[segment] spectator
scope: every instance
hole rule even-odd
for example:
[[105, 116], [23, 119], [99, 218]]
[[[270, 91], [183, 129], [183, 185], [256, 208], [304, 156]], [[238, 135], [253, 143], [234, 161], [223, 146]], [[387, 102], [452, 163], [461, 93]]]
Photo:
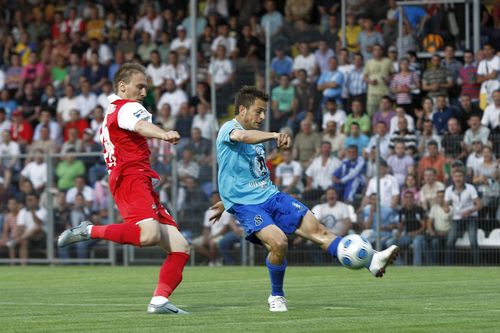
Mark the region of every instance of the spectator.
[[266, 0], [264, 3], [264, 7], [267, 13], [263, 15], [261, 19], [260, 24], [263, 30], [267, 33], [267, 27], [269, 24], [269, 31], [271, 36], [275, 36], [280, 30], [283, 24], [283, 17], [281, 13], [275, 9], [275, 5], [274, 1], [270, 0]]
[[218, 36], [214, 40], [212, 44], [211, 49], [214, 54], [216, 53], [219, 46], [223, 45], [225, 49], [225, 57], [233, 59], [236, 58], [237, 52], [237, 43], [236, 38], [229, 35], [229, 27], [226, 22], [222, 22], [218, 27]]
[[468, 157], [467, 158], [466, 163], [467, 171], [467, 175], [469, 178], [473, 176], [473, 174], [477, 172], [478, 171], [476, 171], [483, 162], [484, 160], [482, 152], [483, 150], [483, 145], [480, 139], [476, 139], [472, 141], [472, 150]]
[[229, 229], [227, 233], [221, 239], [218, 244], [219, 246], [219, 250], [222, 256], [224, 265], [233, 265], [237, 263], [233, 257], [230, 252], [234, 247], [238, 243], [244, 246], [243, 240], [244, 238], [244, 232], [236, 219], [232, 218], [229, 223]]
[[71, 53], [69, 57], [69, 64], [65, 67], [66, 75], [64, 81], [58, 87], [59, 90], [64, 90], [66, 96], [68, 95], [67, 90], [67, 85], [72, 85], [73, 88], [79, 86], [79, 82], [81, 78], [84, 74], [85, 67], [81, 65], [80, 57], [75, 53]]
[[310, 120], [304, 119], [301, 123], [301, 127], [299, 132], [296, 136], [294, 141], [293, 150], [293, 159], [299, 161], [303, 168], [307, 168], [310, 164], [313, 158], [319, 153], [319, 149], [321, 142], [321, 137], [319, 133], [312, 131], [312, 124]]
[[411, 110], [412, 102], [412, 96], [411, 92], [419, 89], [420, 85], [418, 76], [416, 72], [409, 70], [409, 63], [408, 59], [404, 58], [399, 61], [400, 72], [394, 75], [391, 81], [391, 91], [395, 94], [396, 98], [396, 103], [399, 107], [403, 107], [407, 112], [413, 111]]
[[236, 48], [236, 52], [242, 61], [243, 59], [255, 69], [258, 69], [258, 61], [264, 57], [263, 46], [257, 37], [253, 36], [250, 25], [246, 24], [241, 28], [241, 33], [238, 38]]
[[126, 28], [124, 21], [117, 17], [117, 13], [111, 11], [106, 14], [106, 19], [104, 23], [104, 26], [102, 30], [102, 34], [109, 44], [115, 47], [120, 40], [120, 38], [122, 29]]
[[5, 89], [0, 91], [0, 110], [3, 110], [3, 115], [10, 119], [11, 118], [11, 114], [17, 109], [18, 105], [15, 99], [11, 98], [10, 95], [9, 90]]
[[58, 98], [55, 88], [52, 84], [48, 84], [45, 89], [42, 95], [41, 96], [40, 104], [41, 108], [41, 112], [43, 110], [49, 110], [54, 116], [56, 113], [57, 105], [59, 96]]
[[353, 206], [337, 200], [337, 192], [332, 187], [326, 190], [324, 202], [313, 207], [312, 211], [316, 218], [331, 231], [340, 236], [346, 236], [351, 229], [353, 229], [353, 225], [358, 221]]
[[5, 70], [5, 88], [11, 92], [16, 92], [21, 86], [22, 79], [21, 74], [23, 70], [20, 57], [18, 53], [12, 53], [10, 56], [10, 61], [8, 65]]
[[35, 89], [43, 89], [50, 81], [50, 73], [46, 67], [43, 63], [38, 61], [37, 54], [35, 53], [30, 53], [27, 64], [23, 66], [21, 74], [20, 90], [25, 84], [29, 83], [33, 84]]
[[105, 22], [99, 14], [97, 7], [90, 7], [90, 17], [86, 23], [86, 36], [88, 41], [94, 38], [101, 42], [104, 40], [103, 31], [105, 24]]
[[[360, 25], [357, 24], [356, 16], [353, 12], [348, 12], [346, 18], [345, 34], [346, 44], [348, 51], [354, 53], [360, 51], [358, 40], [359, 35], [362, 29]], [[341, 29], [339, 32], [339, 38], [342, 37], [343, 33]]]
[[[37, 150], [41, 150], [43, 154], [54, 153], [58, 152], [59, 145], [51, 138], [51, 133], [49, 127], [46, 125], [42, 125], [39, 130], [39, 138], [33, 141], [29, 148], [27, 152], [29, 156], [28, 161], [32, 161], [33, 153]], [[60, 135], [59, 137], [58, 139], [60, 139]]]
[[326, 100], [325, 107], [326, 111], [323, 115], [322, 120], [322, 126], [323, 130], [327, 128], [327, 124], [331, 121], [335, 122], [336, 127], [340, 128], [342, 132], [345, 132], [346, 114], [344, 110], [337, 109], [337, 104], [336, 99], [332, 98]]
[[404, 183], [401, 189], [401, 193], [400, 197], [402, 203], [404, 196], [407, 192], [411, 192], [413, 196], [415, 204], [420, 202], [420, 195], [419, 190], [417, 187], [417, 179], [415, 175], [413, 174], [408, 174], [405, 178], [405, 179]]
[[367, 103], [366, 108], [369, 116], [373, 115], [379, 103], [381, 98], [389, 93], [388, 85], [390, 82], [390, 76], [392, 73], [392, 68], [390, 60], [383, 56], [383, 49], [381, 45], [375, 43], [372, 47], [373, 58], [367, 61], [364, 70], [364, 80], [368, 83], [367, 96]]
[[176, 29], [177, 34], [176, 38], [172, 40], [172, 42], [170, 46], [170, 50], [173, 51], [177, 52], [178, 55], [181, 61], [182, 61], [186, 60], [188, 55], [189, 55], [191, 46], [191, 39], [187, 37], [187, 33], [185, 29], [182, 25], [178, 25]]
[[405, 154], [405, 142], [396, 142], [394, 146], [394, 154], [390, 155], [387, 159], [387, 163], [389, 166], [400, 187], [403, 186], [405, 179], [408, 174], [413, 174], [414, 170], [415, 161], [411, 155]]
[[[146, 73], [151, 80], [151, 82], [154, 88], [154, 93], [156, 98], [159, 99], [164, 88], [165, 82], [166, 77], [167, 79], [167, 65], [161, 62], [160, 54], [157, 50], [153, 50], [150, 54], [150, 62], [146, 69]], [[173, 77], [170, 78], [174, 79]]]
[[380, 137], [380, 155], [383, 159], [387, 159], [390, 152], [389, 148], [390, 140], [390, 135], [388, 134], [387, 127], [386, 123], [382, 121], [379, 121], [374, 132], [374, 136], [371, 136], [370, 140], [367, 146], [364, 151], [364, 157], [366, 158], [371, 155], [371, 153], [376, 151], [377, 147], [377, 142]]
[[38, 150], [34, 152], [34, 161], [27, 163], [21, 171], [20, 173], [21, 179], [28, 179], [32, 184], [36, 193], [41, 194], [44, 189], [47, 182], [47, 166], [44, 159], [43, 150]]
[[6, 113], [4, 109], [0, 107], [0, 132], [2, 132], [5, 130], [9, 131], [11, 127], [11, 121], [7, 119]]
[[282, 74], [290, 75], [292, 74], [293, 62], [292, 58], [286, 55], [282, 48], [276, 48], [274, 52], [275, 52], [275, 56], [271, 62], [271, 78], [273, 82], [277, 81], [277, 78], [281, 77]]
[[299, 50], [300, 54], [295, 57], [293, 63], [293, 68], [294, 76], [297, 77], [298, 70], [303, 69], [307, 72], [308, 80], [309, 82], [313, 82], [316, 80], [318, 68], [317, 67], [316, 60], [314, 56], [310, 51], [308, 44], [304, 42], [299, 44]]
[[445, 190], [444, 189], [437, 191], [435, 201], [432, 205], [429, 213], [428, 236], [430, 239], [431, 250], [429, 253], [430, 264], [434, 264], [437, 262], [436, 257], [439, 252], [442, 251], [452, 225], [452, 216], [453, 212], [451, 208], [445, 200]]
[[477, 115], [481, 120], [483, 113], [479, 108], [477, 103], [472, 103], [470, 96], [466, 95], [462, 95], [459, 99], [459, 103], [458, 114], [460, 125], [463, 130], [467, 130], [469, 127], [468, 122], [469, 118], [473, 115]]
[[344, 77], [342, 73], [337, 69], [337, 59], [334, 57], [330, 57], [328, 61], [328, 70], [321, 73], [317, 83], [318, 90], [322, 92], [323, 98], [322, 104], [329, 99], [335, 99], [337, 103], [341, 104], [341, 98], [344, 82]]
[[459, 81], [458, 81], [461, 86], [461, 97], [468, 96], [470, 101], [477, 105], [479, 104], [479, 100], [480, 84], [478, 83], [477, 70], [477, 66], [474, 61], [474, 55], [473, 51], [469, 50], [464, 50], [464, 65], [460, 68], [459, 77]]
[[6, 130], [1, 133], [2, 135], [2, 139], [0, 143], [0, 155], [1, 161], [0, 170], [2, 170], [3, 176], [3, 184], [6, 189], [8, 189], [15, 174], [18, 170], [20, 166], [18, 156], [21, 152], [19, 144], [11, 139], [11, 136], [9, 131]]
[[[111, 61], [113, 58], [113, 54], [109, 46], [105, 43], [101, 43], [96, 39], [92, 39], [90, 42], [89, 47], [85, 53], [85, 58], [87, 62], [95, 64], [99, 64], [106, 67], [110, 65]], [[136, 52], [139, 52], [140, 46]]]
[[445, 156], [449, 156], [455, 159], [464, 159], [467, 154], [463, 140], [465, 135], [461, 131], [460, 126], [456, 118], [450, 118], [448, 121], [448, 131], [443, 135], [442, 142], [442, 147], [445, 153]]
[[483, 161], [479, 164], [478, 168], [474, 170], [474, 175], [472, 183], [477, 187], [478, 191], [481, 195], [481, 206], [485, 208], [490, 208], [491, 212], [488, 214], [490, 218], [495, 219], [496, 210], [498, 206], [497, 202], [500, 195], [500, 166], [493, 158], [492, 148], [484, 145], [482, 153]]
[[424, 171], [423, 178], [421, 178], [424, 184], [420, 190], [420, 203], [423, 208], [427, 211], [436, 203], [435, 199], [438, 192], [442, 190], [443, 192], [445, 189], [444, 184], [440, 181], [436, 180], [437, 173], [436, 169], [428, 167]]
[[12, 121], [10, 129], [11, 138], [18, 143], [22, 151], [26, 151], [27, 147], [31, 142], [33, 137], [33, 129], [29, 121], [24, 118], [22, 110], [18, 109], [12, 115]]
[[435, 169], [435, 176], [438, 181], [444, 181], [444, 168], [446, 161], [445, 156], [439, 152], [438, 142], [432, 140], [428, 142], [427, 147], [428, 151], [428, 155], [423, 157], [418, 164], [418, 171], [419, 179], [422, 180], [425, 178], [424, 175], [425, 171], [429, 168]]
[[73, 129], [77, 129], [78, 133], [78, 138], [82, 140], [84, 130], [89, 127], [88, 121], [80, 117], [80, 113], [79, 111], [75, 109], [70, 111], [70, 117], [69, 121], [65, 123], [63, 130], [63, 135], [65, 143], [68, 140], [69, 136], [69, 130], [75, 128]]
[[427, 215], [422, 208], [414, 204], [414, 200], [413, 193], [409, 192], [404, 194], [403, 205], [399, 213], [399, 229], [394, 238], [388, 242], [387, 246], [395, 244], [402, 247], [407, 247], [411, 245], [413, 250], [413, 266], [422, 266], [422, 256], [425, 249], [425, 236], [424, 234], [427, 227]]
[[288, 75], [284, 74], [280, 76], [280, 84], [272, 90], [271, 102], [273, 114], [271, 125], [273, 131], [278, 131], [288, 123], [290, 119], [294, 118], [296, 113], [297, 101], [295, 97], [295, 91], [294, 87], [290, 85], [290, 81]]
[[480, 106], [484, 111], [487, 106], [493, 104], [494, 99], [493, 94], [496, 90], [500, 89], [500, 57], [495, 54], [495, 50], [492, 44], [486, 43], [483, 48], [485, 57], [479, 64], [477, 71], [477, 81], [481, 84], [480, 93], [481, 97]]
[[82, 161], [76, 159], [75, 151], [72, 147], [66, 151], [67, 155], [57, 164], [56, 171], [56, 176], [58, 177], [57, 184], [57, 188], [60, 190], [65, 191], [69, 189], [74, 186], [75, 180], [78, 176], [81, 176], [85, 174], [85, 167]]
[[283, 161], [277, 166], [276, 171], [276, 176], [274, 182], [277, 187], [283, 192], [293, 195], [297, 195], [301, 193], [303, 189], [302, 179], [302, 173], [303, 169], [300, 163], [292, 159], [292, 152], [288, 149], [282, 152], [283, 157]]
[[326, 29], [323, 30], [322, 37], [326, 44], [331, 47], [335, 50], [337, 49], [339, 41], [339, 34], [340, 36], [339, 26], [336, 14], [330, 13], [329, 15], [328, 13], [327, 24]]
[[380, 223], [377, 222], [378, 218], [377, 209], [377, 197], [376, 193], [372, 193], [369, 197], [369, 204], [364, 207], [362, 211], [364, 230], [369, 230], [367, 239], [374, 247], [377, 239], [377, 224], [380, 224], [380, 241], [381, 249], [385, 249], [389, 246], [389, 242], [393, 236], [393, 231], [397, 230], [399, 225], [397, 220], [398, 216], [395, 210], [388, 206], [381, 205], [380, 214]]
[[148, 33], [151, 37], [153, 41], [156, 41], [162, 28], [163, 21], [161, 15], [158, 15], [154, 5], [148, 5], [146, 9], [145, 15], [140, 18], [135, 24], [130, 35], [134, 36], [138, 33], [142, 33], [144, 32]]
[[76, 102], [79, 107], [80, 115], [82, 119], [88, 119], [91, 115], [92, 111], [97, 105], [97, 96], [91, 90], [91, 86], [89, 81], [85, 80], [81, 84], [81, 92], [76, 98]]
[[179, 179], [181, 183], [184, 183], [187, 178], [191, 178], [195, 180], [199, 177], [200, 167], [198, 163], [193, 159], [193, 150], [189, 147], [185, 147], [182, 153], [182, 158], [177, 164], [178, 171], [177, 169]]
[[173, 79], [167, 79], [165, 86], [166, 90], [160, 98], [156, 106], [159, 111], [165, 103], [170, 106], [172, 116], [176, 117], [178, 115], [181, 105], [188, 102], [187, 94], [181, 89], [177, 87]]
[[384, 45], [384, 40], [381, 34], [373, 29], [373, 22], [371, 18], [363, 18], [363, 28], [358, 36], [358, 43], [360, 47], [360, 50], [363, 55], [364, 59], [369, 60], [372, 58], [372, 50], [374, 45], [379, 45], [383, 47]]
[[140, 60], [144, 63], [148, 62], [151, 52], [156, 51], [157, 46], [152, 39], [150, 33], [143, 31], [141, 34], [141, 43], [139, 44], [136, 52], [139, 56]]
[[70, 111], [73, 110], [78, 109], [78, 106], [76, 97], [74, 94], [75, 90], [73, 85], [67, 84], [64, 89], [65, 96], [59, 99], [57, 106], [57, 118], [59, 123], [64, 123], [70, 120]]
[[492, 97], [493, 95], [493, 103], [489, 104], [484, 111], [483, 118], [482, 116], [481, 123], [482, 125], [487, 127], [494, 131], [498, 132], [500, 129], [500, 89], [494, 91]]
[[37, 91], [32, 83], [26, 83], [23, 88], [23, 92], [21, 97], [17, 99], [18, 109], [22, 111], [22, 114], [25, 120], [29, 122], [31, 126], [35, 126], [39, 113], [41, 109], [40, 107], [41, 101], [40, 97]]
[[74, 149], [76, 153], [77, 152], [81, 152], [82, 150], [82, 141], [79, 137], [79, 132], [77, 128], [69, 128], [67, 134], [68, 132], [68, 137], [66, 141], [63, 144], [61, 148], [61, 152], [63, 153], [67, 153], [69, 149]]
[[218, 130], [218, 124], [217, 120], [214, 115], [209, 112], [206, 105], [202, 103], [198, 103], [196, 107], [197, 113], [193, 119], [192, 128], [199, 128], [202, 137], [208, 140], [213, 140], [215, 134]]
[[341, 161], [337, 158], [331, 155], [332, 148], [330, 142], [327, 141], [323, 141], [320, 150], [320, 155], [314, 158], [310, 166], [306, 169], [305, 174], [307, 178], [306, 191], [316, 191], [322, 194], [324, 191], [332, 185], [332, 174], [341, 166]]
[[331, 147], [331, 152], [334, 156], [338, 156], [340, 159], [343, 155], [344, 144], [346, 137], [344, 134], [337, 130], [337, 125], [335, 121], [332, 120], [327, 122], [326, 127], [324, 130], [322, 140], [330, 143]]
[[[116, 67], [119, 67], [120, 63], [117, 59], [126, 59], [130, 60], [133, 56], [137, 49], [137, 45], [132, 36], [131, 31], [127, 28], [121, 29], [121, 37], [118, 42], [116, 46], [115, 53], [115, 61]], [[108, 79], [112, 80], [112, 75], [110, 75]]]
[[420, 157], [428, 156], [429, 154], [428, 146], [431, 142], [435, 142], [437, 146], [439, 152], [441, 149], [440, 145], [441, 137], [433, 132], [433, 125], [430, 120], [426, 119], [423, 124], [423, 128], [422, 132], [419, 137], [418, 150]]
[[476, 190], [474, 186], [465, 182], [465, 175], [463, 171], [459, 170], [455, 170], [452, 175], [453, 185], [446, 188], [445, 195], [445, 200], [452, 208], [452, 223], [446, 243], [447, 251], [445, 260], [447, 264], [451, 264], [452, 262], [455, 243], [459, 233], [466, 227], [468, 232], [471, 248], [472, 260], [475, 265], [479, 265], [480, 261], [477, 235], [478, 223], [478, 212], [481, 208], [481, 203]]
[[305, 118], [307, 112], [314, 110], [315, 107], [316, 87], [315, 83], [311, 83], [307, 81], [307, 72], [304, 70], [299, 70], [297, 73], [298, 76], [294, 82], [291, 83], [295, 85], [295, 94], [297, 102], [297, 114], [293, 122], [293, 131], [296, 132], [297, 131], [301, 121]]
[[[12, 260], [16, 259], [15, 237], [19, 234], [18, 233], [17, 217], [21, 207], [18, 201], [14, 198], [9, 198], [7, 204], [7, 209], [5, 214], [3, 217], [3, 223], [2, 234], [0, 240], [0, 247], [8, 247], [9, 257]], [[7, 245], [11, 245], [10, 247]]]
[[351, 103], [351, 109], [352, 113], [347, 116], [344, 126], [344, 134], [345, 132], [348, 136], [350, 133], [351, 124], [355, 122], [358, 124], [363, 134], [369, 135], [371, 129], [370, 122], [370, 118], [367, 114], [363, 112], [363, 106], [361, 101], [354, 99]]
[[174, 80], [177, 87], [184, 87], [187, 83], [189, 76], [188, 70], [184, 64], [179, 62], [177, 52], [171, 51], [168, 57], [168, 64], [165, 70], [165, 78]]
[[432, 119], [433, 123], [438, 135], [442, 135], [446, 132], [448, 120], [453, 117], [456, 117], [456, 113], [455, 109], [447, 105], [447, 98], [443, 95], [439, 95], [436, 99], [436, 110], [433, 115]]
[[[344, 74], [345, 82], [344, 86], [345, 94], [348, 98], [347, 102], [347, 106], [350, 107], [354, 99], [358, 99], [362, 101], [363, 107], [366, 107], [366, 102], [367, 84], [364, 78], [364, 69], [363, 56], [359, 53], [355, 53], [353, 57], [353, 65], [350, 65], [351, 68], [347, 70]], [[339, 69], [342, 73], [342, 70], [339, 66]]]
[[234, 63], [226, 57], [226, 51], [224, 45], [219, 45], [217, 49], [215, 57], [210, 61], [208, 79], [209, 85], [213, 81], [214, 84], [217, 91], [217, 100], [222, 102], [217, 104], [218, 108], [218, 114], [227, 114], [227, 100], [232, 90], [232, 85], [235, 75]]
[[411, 26], [405, 21], [403, 24], [403, 35], [396, 38], [396, 45], [401, 45], [401, 49], [398, 51], [402, 54], [406, 54], [409, 52], [416, 52], [418, 49], [418, 40], [417, 38], [414, 30], [412, 30]]
[[465, 131], [464, 140], [465, 147], [468, 152], [472, 152], [472, 143], [477, 140], [481, 141], [483, 145], [487, 144], [489, 135], [490, 135], [490, 131], [488, 128], [481, 125], [481, 118], [478, 114], [474, 114], [469, 117], [468, 123], [470, 128]]
[[353, 203], [357, 194], [361, 192], [366, 182], [364, 174], [366, 166], [363, 158], [358, 153], [358, 148], [355, 144], [347, 147], [346, 154], [347, 157], [343, 160], [341, 165], [333, 172], [333, 186], [337, 192], [343, 199], [342, 201], [349, 203]]
[[[372, 123], [373, 128], [371, 129], [374, 133], [376, 124], [381, 121], [385, 123], [387, 129], [392, 129], [392, 120], [396, 114], [392, 107], [392, 102], [390, 97], [386, 95], [381, 98], [379, 104], [379, 108], [373, 116]], [[392, 135], [392, 130], [391, 133]]]
[[327, 46], [329, 46], [325, 40], [320, 40], [318, 44], [318, 48], [315, 52], [314, 55], [321, 75], [322, 74], [330, 70], [329, 61], [330, 58], [335, 57], [335, 53], [332, 49]]
[[434, 99], [438, 96], [448, 97], [450, 91], [454, 85], [453, 81], [453, 77], [451, 73], [445, 68], [441, 66], [441, 58], [438, 54], [434, 54], [431, 58], [431, 62], [432, 66], [423, 73], [422, 80], [422, 89], [427, 92], [428, 92], [427, 96]]
[[86, 184], [85, 177], [83, 176], [77, 176], [74, 181], [74, 186], [69, 189], [66, 193], [66, 197], [65, 202], [72, 207], [75, 203], [77, 195], [82, 195], [83, 203], [87, 208], [91, 208], [93, 204], [94, 198], [94, 189]]
[[12, 239], [8, 245], [10, 247], [19, 246], [19, 255], [22, 265], [26, 265], [28, 263], [29, 249], [34, 242], [41, 241], [45, 235], [45, 224], [47, 220], [47, 210], [39, 205], [38, 198], [35, 194], [29, 194], [26, 198], [26, 206], [20, 210], [17, 216], [17, 234], [13, 241]]
[[[395, 147], [395, 142], [403, 142], [406, 150], [412, 152], [412, 154], [416, 153], [417, 149], [417, 138], [415, 132], [408, 129], [408, 125], [406, 117], [397, 117], [397, 122], [398, 130], [394, 131], [391, 135], [389, 147], [392, 152]], [[401, 109], [404, 114], [404, 111], [401, 107]]]
[[[393, 209], [396, 209], [399, 201], [399, 197], [400, 193], [398, 182], [396, 178], [392, 175], [388, 173], [389, 169], [388, 164], [385, 160], [380, 160], [380, 202], [381, 206]], [[370, 202], [370, 196], [377, 193], [377, 180], [375, 176], [369, 180], [365, 195], [361, 207], [363, 207]]]
[[[433, 116], [435, 112], [433, 99], [429, 97], [424, 97], [422, 101], [422, 107], [420, 108], [416, 108], [415, 110], [415, 114], [417, 118], [417, 122], [416, 129], [422, 131], [423, 129], [423, 125], [424, 121], [430, 121], [433, 126], [432, 122]], [[434, 133], [434, 128], [432, 130]], [[397, 126], [397, 122], [395, 125]]]
[[442, 67], [447, 69], [451, 75], [453, 80], [453, 85], [457, 85], [460, 74], [460, 70], [462, 69], [462, 65], [461, 62], [455, 59], [455, 50], [453, 46], [451, 45], [447, 45], [444, 50], [444, 57], [441, 63]]
[[358, 146], [357, 147], [358, 156], [359, 155], [361, 156], [364, 149], [368, 146], [369, 140], [367, 136], [361, 132], [360, 125], [356, 122], [352, 122], [351, 125], [350, 130], [350, 134], [346, 139], [344, 142], [344, 147], [346, 148], [352, 145]]
[[61, 33], [65, 33], [66, 34], [71, 35], [78, 32], [79, 33], [83, 34], [85, 31], [85, 22], [82, 18], [78, 16], [77, 8], [75, 7], [70, 7], [68, 13], [68, 17], [64, 22], [61, 28]]
[[178, 215], [181, 224], [185, 226], [187, 230], [197, 228], [201, 225], [202, 221], [200, 218], [207, 207], [207, 199], [204, 193], [199, 187], [195, 178], [190, 176], [186, 176], [182, 185], [179, 189], [179, 192], [177, 198]]

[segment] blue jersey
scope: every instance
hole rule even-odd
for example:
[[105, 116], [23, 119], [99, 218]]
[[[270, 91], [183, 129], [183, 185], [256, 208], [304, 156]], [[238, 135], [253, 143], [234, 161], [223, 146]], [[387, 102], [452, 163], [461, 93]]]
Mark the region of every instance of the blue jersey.
[[278, 192], [277, 187], [270, 181], [270, 174], [266, 164], [265, 150], [263, 144], [249, 144], [232, 141], [229, 136], [234, 129], [245, 130], [236, 119], [234, 119], [225, 123], [219, 131], [216, 143], [217, 151], [217, 158], [219, 166], [218, 177], [218, 187], [220, 195], [226, 210], [228, 210], [235, 204], [239, 204], [244, 205], [249, 204], [253, 205], [263, 203]]

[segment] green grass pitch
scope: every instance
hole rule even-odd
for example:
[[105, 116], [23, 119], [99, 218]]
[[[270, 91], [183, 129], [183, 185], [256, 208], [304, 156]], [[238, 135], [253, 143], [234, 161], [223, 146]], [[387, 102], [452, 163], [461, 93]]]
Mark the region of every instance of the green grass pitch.
[[222, 332], [261, 332], [265, 333], [292, 332], [500, 332], [500, 268], [433, 268], [391, 267], [383, 279], [375, 279], [365, 271], [351, 271], [337, 267], [289, 267], [286, 274], [285, 289], [289, 303], [289, 311], [285, 313], [270, 313], [267, 308], [269, 285], [266, 267], [228, 267], [212, 268], [204, 267], [186, 268], [183, 282], [172, 298], [173, 302], [191, 312], [188, 316], [146, 315], [146, 308], [156, 281], [158, 267], [100, 267], [41, 267], [4, 267], [0, 268], [0, 332]]

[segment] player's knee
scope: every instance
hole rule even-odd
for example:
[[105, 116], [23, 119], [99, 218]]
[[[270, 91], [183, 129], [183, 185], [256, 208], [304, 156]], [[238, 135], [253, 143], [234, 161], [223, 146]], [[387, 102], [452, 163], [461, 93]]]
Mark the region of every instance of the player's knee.
[[288, 244], [288, 242], [286, 238], [280, 238], [276, 239], [273, 239], [270, 243], [269, 241], [270, 248], [270, 252], [277, 254], [283, 254], [287, 252]]
[[187, 240], [184, 239], [179, 245], [179, 251], [177, 252], [183, 252], [190, 255], [191, 247], [187, 241]]

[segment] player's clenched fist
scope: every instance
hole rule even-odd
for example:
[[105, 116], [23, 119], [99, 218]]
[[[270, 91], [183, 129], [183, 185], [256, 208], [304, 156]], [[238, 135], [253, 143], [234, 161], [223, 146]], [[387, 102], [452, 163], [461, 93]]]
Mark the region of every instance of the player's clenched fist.
[[284, 133], [274, 133], [276, 134], [275, 139], [276, 139], [278, 148], [283, 148], [281, 147], [288, 148], [289, 148], [291, 144], [291, 138], [288, 134]]
[[169, 131], [167, 132], [166, 132], [163, 138], [164, 141], [167, 141], [173, 144], [177, 144], [180, 139], [180, 136], [178, 132], [176, 131]]

